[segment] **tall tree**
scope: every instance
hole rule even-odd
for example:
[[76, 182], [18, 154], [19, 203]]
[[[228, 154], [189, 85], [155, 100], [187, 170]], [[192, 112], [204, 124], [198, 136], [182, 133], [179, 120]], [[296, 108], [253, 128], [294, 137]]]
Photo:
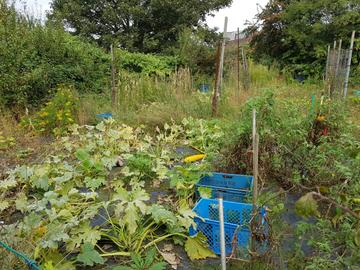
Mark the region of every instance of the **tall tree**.
[[189, 27], [195, 27], [201, 25], [205, 20], [206, 15], [214, 11], [218, 10], [231, 4], [232, 0], [133, 0], [54, 0], [52, 4], [52, 12], [48, 18], [53, 21], [60, 21], [67, 29], [75, 34], [94, 40], [104, 47], [108, 47], [111, 42], [115, 41], [121, 46], [130, 50], [146, 52], [160, 52], [174, 45], [182, 29]]
[[283, 68], [288, 68], [295, 73], [303, 73], [303, 75], [319, 75], [323, 71], [324, 63], [326, 60], [326, 51], [327, 45], [331, 43], [336, 39], [343, 39], [345, 47], [349, 42], [352, 30], [360, 30], [360, 0], [271, 0], [261, 12], [257, 16], [257, 22], [252, 25], [246, 30], [253, 35], [251, 45], [253, 49], [255, 59], [271, 63], [275, 61]]

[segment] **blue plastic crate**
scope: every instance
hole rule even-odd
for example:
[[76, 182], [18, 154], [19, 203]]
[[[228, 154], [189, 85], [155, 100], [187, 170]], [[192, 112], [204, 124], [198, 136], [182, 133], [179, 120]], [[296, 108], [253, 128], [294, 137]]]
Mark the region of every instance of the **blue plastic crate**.
[[211, 195], [211, 199], [216, 199], [221, 195], [225, 201], [244, 202], [244, 198], [250, 195], [252, 191], [253, 185], [253, 176], [233, 174], [217, 173], [212, 173], [212, 175], [202, 177], [196, 185], [197, 191], [199, 187], [211, 188], [212, 192]]
[[210, 85], [208, 84], [203, 83], [201, 84], [200, 84], [199, 88], [200, 92], [204, 93], [208, 93], [210, 90]]
[[[250, 222], [253, 208], [251, 204], [240, 203], [224, 201], [223, 203], [224, 209], [224, 221], [226, 254], [231, 254], [233, 249], [233, 240], [236, 239], [237, 248], [242, 249], [246, 252], [251, 239]], [[193, 209], [193, 211], [199, 216], [194, 218], [194, 222], [197, 224], [197, 228], [190, 227], [189, 232], [191, 237], [197, 233], [201, 232], [206, 236], [209, 247], [215, 254], [220, 254], [220, 233], [219, 220], [218, 201], [213, 199], [200, 199]], [[236, 232], [238, 234], [234, 237]]]
[[97, 114], [96, 117], [100, 119], [108, 119], [113, 117], [112, 113], [103, 113], [101, 114]]

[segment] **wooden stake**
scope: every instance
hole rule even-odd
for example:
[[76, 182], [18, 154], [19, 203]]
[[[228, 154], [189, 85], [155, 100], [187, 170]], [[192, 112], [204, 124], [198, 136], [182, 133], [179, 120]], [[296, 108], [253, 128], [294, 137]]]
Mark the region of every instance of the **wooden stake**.
[[116, 81], [116, 76], [115, 59], [115, 55], [113, 47], [113, 45], [112, 43], [110, 48], [111, 52], [111, 84], [112, 92], [111, 96], [112, 100], [112, 106], [113, 110], [115, 110], [117, 101]]
[[214, 93], [212, 108], [212, 112], [213, 116], [216, 116], [217, 114], [217, 106], [218, 100], [220, 96], [221, 92], [221, 90], [223, 75], [224, 55], [225, 51], [226, 37], [227, 27], [228, 21], [228, 17], [225, 17], [224, 27], [223, 40], [222, 38], [221, 49], [220, 60], [218, 72], [217, 71], [216, 83]]
[[325, 81], [327, 81], [329, 76], [329, 72], [330, 56], [330, 49], [331, 51], [330, 45], [328, 45], [327, 56], [326, 68], [325, 73]]
[[335, 71], [335, 75], [336, 79], [338, 77], [338, 73], [341, 56], [342, 44], [342, 39], [340, 39], [339, 44], [337, 56], [336, 67]]
[[349, 79], [351, 67], [352, 57], [353, 50], [355, 37], [355, 31], [352, 32], [352, 33], [350, 46], [348, 60], [346, 73], [344, 85], [344, 98], [348, 97], [347, 96], [348, 90]]
[[237, 100], [239, 103], [240, 97], [240, 32], [238, 27], [237, 30], [237, 81]]
[[218, 76], [220, 65], [220, 56], [221, 44], [220, 42], [217, 48], [216, 55], [215, 78], [215, 86], [212, 101], [212, 116], [216, 116], [217, 114], [217, 110], [218, 96], [216, 92], [216, 88], [219, 82], [218, 81]]
[[247, 60], [246, 53], [243, 47], [241, 49], [242, 56], [243, 74], [243, 81], [244, 89], [247, 90], [249, 89], [249, 80], [250, 80], [249, 76], [248, 64]]
[[225, 17], [224, 25], [224, 29], [223, 36], [221, 52], [220, 61], [220, 69], [219, 76], [220, 78], [219, 83], [220, 81], [218, 92], [220, 97], [222, 88], [223, 75], [224, 59], [224, 58], [226, 42], [226, 37], [228, 21], [228, 17]]

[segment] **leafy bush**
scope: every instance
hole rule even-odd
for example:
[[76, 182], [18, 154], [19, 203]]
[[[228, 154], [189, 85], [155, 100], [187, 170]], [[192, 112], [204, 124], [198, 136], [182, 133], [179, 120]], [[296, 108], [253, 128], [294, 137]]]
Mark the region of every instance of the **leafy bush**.
[[[315, 224], [311, 224], [304, 222], [299, 222], [296, 229], [296, 236], [309, 246], [312, 251], [312, 256], [305, 259], [305, 265], [302, 259], [301, 263], [296, 261], [290, 260], [290, 266], [294, 269], [304, 269], [329, 269], [333, 270], [345, 268], [352, 269], [358, 265], [360, 261], [360, 256], [358, 250], [360, 242], [360, 235], [359, 230], [354, 229], [349, 220], [345, 219], [340, 223], [335, 226], [330, 220], [324, 219], [319, 219]], [[301, 255], [302, 251], [298, 250], [298, 251]]]
[[[221, 160], [225, 160], [224, 164], [218, 164], [220, 170], [231, 171], [238, 173], [252, 174], [251, 110], [255, 107], [257, 111], [257, 125], [260, 136], [260, 150], [259, 157], [260, 179], [275, 180], [284, 188], [296, 188], [307, 193], [296, 204], [296, 212], [304, 216], [316, 216], [324, 221], [320, 220], [315, 224], [308, 224], [307, 231], [311, 231], [314, 237], [308, 241], [316, 252], [316, 256], [306, 260], [306, 269], [337, 269], [342, 265], [351, 266], [359, 264], [358, 247], [359, 241], [359, 218], [343, 209], [348, 209], [354, 213], [358, 213], [360, 184], [360, 142], [354, 135], [354, 127], [346, 121], [347, 113], [343, 101], [325, 100], [321, 103], [316, 103], [312, 111], [309, 103], [304, 100], [299, 101], [275, 99], [273, 91], [268, 91], [260, 97], [250, 99], [242, 110], [241, 121], [232, 127], [233, 133], [232, 139], [225, 137], [224, 147]], [[309, 192], [309, 190], [320, 194], [330, 199], [326, 200]], [[290, 269], [305, 269], [302, 256], [302, 264], [297, 268], [293, 267]]]
[[212, 76], [215, 71], [215, 67], [216, 49], [220, 39], [220, 35], [213, 30], [203, 27], [199, 27], [195, 30], [188, 28], [184, 29], [179, 35], [179, 48], [175, 49], [176, 56], [178, 54], [182, 64], [190, 68], [194, 74], [198, 73], [201, 74], [206, 74]]
[[1, 4], [0, 9], [0, 73], [2, 74], [0, 82], [0, 103], [9, 107], [14, 106], [39, 105], [46, 99], [59, 84], [69, 83], [73, 85], [81, 92], [92, 91], [99, 92], [107, 88], [110, 66], [110, 57], [101, 49], [89, 43], [83, 42], [80, 38], [74, 37], [53, 25], [44, 25], [32, 18], [16, 13], [14, 8]]
[[0, 150], [6, 150], [12, 147], [16, 144], [15, 139], [16, 138], [5, 136], [3, 135], [1, 131], [0, 132]]
[[116, 52], [116, 64], [119, 68], [124, 69], [130, 72], [141, 73], [147, 75], [157, 75], [161, 76], [168, 75], [174, 71], [178, 65], [179, 61], [176, 57], [166, 56], [158, 56], [150, 54], [136, 53], [131, 53], [127, 51], [118, 49]]
[[59, 86], [55, 95], [50, 101], [46, 103], [44, 107], [36, 114], [34, 119], [28, 118], [23, 121], [23, 124], [35, 128], [35, 130], [41, 133], [52, 133], [56, 135], [61, 135], [68, 131], [69, 126], [75, 123], [76, 121], [78, 106], [78, 98], [75, 91], [73, 87], [63, 86]]
[[[343, 39], [343, 48], [348, 48], [352, 30], [359, 28], [359, 2], [355, 0], [320, 0], [316, 1], [302, 0], [297, 1], [270, 1], [256, 16], [255, 23], [247, 28], [247, 32], [251, 37], [251, 45], [255, 60], [266, 63], [275, 62], [279, 63], [281, 68], [290, 72], [294, 75], [321, 78], [324, 72], [325, 64], [327, 57], [327, 46], [332, 44], [334, 40]], [[358, 62], [359, 56], [359, 50], [354, 50], [354, 60]], [[330, 21], [323, 19], [332, 17]]]

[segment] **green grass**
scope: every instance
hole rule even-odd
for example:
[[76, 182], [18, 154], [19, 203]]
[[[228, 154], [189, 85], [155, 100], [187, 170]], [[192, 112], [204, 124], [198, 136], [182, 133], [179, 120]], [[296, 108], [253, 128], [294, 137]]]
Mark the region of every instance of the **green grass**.
[[[110, 90], [104, 94], [96, 94], [92, 93], [82, 95], [79, 116], [79, 121], [81, 124], [92, 123], [96, 121], [95, 115], [99, 113], [112, 112], [115, 118], [119, 121], [134, 125], [144, 124], [153, 127], [159, 126], [165, 122], [174, 121], [180, 121], [185, 117], [191, 117], [207, 119], [212, 118], [212, 93], [200, 93], [197, 88], [199, 79], [193, 77], [188, 69], [182, 69], [166, 77], [151, 77], [146, 75], [127, 73], [122, 71], [118, 77], [117, 88], [118, 101], [114, 107], [111, 105]], [[279, 80], [277, 76], [277, 70], [269, 69], [262, 66], [250, 63], [250, 75], [253, 80], [250, 89], [246, 91], [241, 87], [239, 95], [237, 88], [237, 75], [232, 71], [225, 75], [222, 90], [222, 95], [219, 104], [219, 111], [218, 118], [231, 119], [239, 113], [239, 107], [251, 96], [261, 95], [263, 88], [269, 88], [280, 87], [280, 85], [286, 85], [286, 82]], [[213, 81], [210, 89], [213, 89]]]

